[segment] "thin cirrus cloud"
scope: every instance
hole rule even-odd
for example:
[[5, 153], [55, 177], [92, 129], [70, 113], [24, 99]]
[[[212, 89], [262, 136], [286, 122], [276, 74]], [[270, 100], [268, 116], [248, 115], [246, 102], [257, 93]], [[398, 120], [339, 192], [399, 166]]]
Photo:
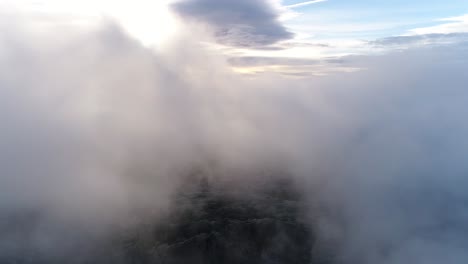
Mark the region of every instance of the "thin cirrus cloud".
[[464, 14], [466, 15], [455, 17], [445, 18], [439, 20], [444, 23], [438, 25], [429, 27], [416, 28], [411, 30], [409, 34], [417, 34], [415, 35], [426, 34], [436, 33], [443, 34], [463, 32], [468, 32], [468, 14]]
[[175, 13], [186, 19], [203, 23], [213, 28], [217, 41], [223, 44], [236, 47], [259, 47], [271, 45], [284, 40], [291, 39], [294, 35], [279, 21], [280, 13], [269, 1], [263, 0], [188, 0], [172, 4], [172, 8]]
[[286, 8], [297, 8], [307, 6], [313, 4], [329, 1], [327, 0], [311, 0], [313, 1], [308, 1], [294, 4], [288, 5], [287, 4]]
[[433, 26], [416, 28], [409, 30], [406, 34], [380, 38], [367, 42], [372, 45], [379, 47], [405, 47], [407, 48], [415, 46], [430, 45], [465, 43], [468, 41], [468, 15], [463, 16], [439, 19], [437, 20], [443, 23]]

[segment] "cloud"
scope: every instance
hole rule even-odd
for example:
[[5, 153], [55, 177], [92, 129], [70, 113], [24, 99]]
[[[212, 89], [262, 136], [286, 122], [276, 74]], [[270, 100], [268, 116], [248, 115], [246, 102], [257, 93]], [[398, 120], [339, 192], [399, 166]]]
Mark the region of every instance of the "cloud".
[[228, 60], [233, 66], [257, 66], [280, 65], [294, 65], [298, 66], [303, 65], [315, 65], [320, 63], [323, 61], [316, 59], [311, 59], [289, 58], [267, 57], [262, 57], [247, 56], [243, 57], [234, 57]]
[[272, 57], [250, 56], [243, 56], [239, 57], [232, 57], [227, 60], [236, 71], [252, 75], [258, 74], [273, 73], [273, 72], [284, 76], [299, 77], [307, 78], [320, 75], [321, 76], [341, 72], [340, 73], [358, 71], [360, 69], [347, 62], [348, 58], [334, 57], [318, 59], [305, 59], [290, 57]]
[[174, 11], [185, 19], [197, 21], [207, 24], [213, 29], [217, 40], [224, 44], [243, 47], [254, 47], [270, 45], [280, 41], [290, 39], [293, 35], [279, 20], [280, 13], [269, 1], [265, 0], [187, 0], [176, 3], [172, 5]]
[[439, 21], [444, 22], [439, 25], [427, 27], [418, 28], [410, 30], [409, 33], [414, 34], [421, 35], [426, 34], [446, 34], [455, 33], [468, 32], [468, 15], [461, 16], [442, 19]]
[[[390, 264], [413, 263], [464, 263], [468, 257], [467, 204], [468, 142], [466, 72], [468, 53], [466, 43], [406, 50], [378, 56], [344, 58], [345, 63], [365, 70], [351, 73], [304, 79], [287, 78], [271, 72], [252, 78], [232, 73], [225, 57], [205, 49], [193, 35], [182, 35], [166, 48], [155, 51], [145, 48], [130, 38], [115, 24], [107, 23], [93, 29], [63, 25], [64, 31], [30, 31], [36, 25], [9, 19], [8, 24], [0, 24], [0, 121], [3, 128], [0, 139], [0, 262], [30, 263], [31, 259], [49, 263], [118, 263], [133, 262], [140, 256], [144, 264], [155, 260], [152, 241], [144, 240], [145, 235], [153, 234], [152, 223], [159, 223], [172, 207], [171, 198], [186, 176], [200, 173], [223, 184], [248, 210], [256, 200], [244, 201], [275, 174], [285, 177], [297, 187], [305, 204], [306, 224], [313, 231], [315, 255], [321, 253], [325, 263], [381, 263]], [[280, 201], [271, 204], [262, 199], [272, 196], [257, 196], [267, 215], [279, 208], [294, 205], [279, 192]], [[205, 219], [195, 203], [188, 211], [199, 217], [201, 229], [216, 224]], [[140, 244], [148, 251], [128, 251], [127, 233], [134, 234], [131, 245]], [[280, 233], [278, 239], [268, 239], [280, 248], [290, 237]], [[186, 234], [182, 226], [170, 234]]]
[[285, 6], [287, 8], [296, 8], [310, 5], [314, 4], [329, 1], [327, 0], [312, 0], [314, 1], [310, 1], [302, 2], [298, 3]]
[[416, 35], [406, 36], [399, 36], [389, 37], [378, 39], [374, 41], [369, 42], [369, 44], [379, 46], [396, 46], [409, 47], [413, 45], [439, 45], [454, 44], [468, 40], [468, 33], [450, 33], [446, 34], [436, 33], [431, 34]]

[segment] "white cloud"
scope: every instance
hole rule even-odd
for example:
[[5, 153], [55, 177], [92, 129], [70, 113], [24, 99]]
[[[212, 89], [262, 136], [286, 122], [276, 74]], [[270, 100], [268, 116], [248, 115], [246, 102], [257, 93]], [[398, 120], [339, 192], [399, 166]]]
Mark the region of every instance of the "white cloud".
[[314, 0], [310, 1], [302, 2], [298, 3], [284, 6], [287, 8], [292, 8], [290, 9], [297, 8], [310, 5], [319, 3], [329, 1], [327, 0]]
[[439, 21], [444, 22], [438, 25], [429, 27], [416, 28], [409, 31], [408, 35], [415, 35], [438, 34], [461, 33], [468, 32], [468, 14], [462, 16], [440, 19]]

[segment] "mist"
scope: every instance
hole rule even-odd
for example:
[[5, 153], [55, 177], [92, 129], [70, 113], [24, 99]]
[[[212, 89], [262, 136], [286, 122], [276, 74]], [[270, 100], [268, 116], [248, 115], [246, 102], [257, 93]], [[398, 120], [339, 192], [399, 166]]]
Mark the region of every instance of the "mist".
[[[2, 23], [0, 37], [0, 257], [1, 263], [187, 263], [186, 259], [159, 260], [149, 257], [128, 259], [125, 247], [116, 246], [128, 236], [151, 245], [162, 240], [153, 230], [172, 230], [179, 235], [177, 223], [184, 223], [185, 212], [195, 215], [212, 200], [234, 204], [228, 214], [237, 221], [248, 221], [238, 215], [253, 213], [255, 219], [274, 219], [276, 227], [263, 235], [273, 242], [261, 245], [265, 250], [258, 263], [461, 263], [467, 259], [468, 216], [466, 186], [468, 143], [466, 74], [468, 51], [466, 43], [403, 50], [377, 56], [349, 56], [345, 62], [362, 70], [357, 72], [295, 78], [273, 73], [254, 76], [233, 73], [226, 57], [202, 44], [184, 30], [166, 45], [156, 50], [144, 46], [124, 32], [116, 22], [106, 20], [94, 27], [59, 25], [56, 30], [34, 31], [35, 23], [21, 18], [12, 18], [14, 22]], [[278, 257], [271, 252], [290, 244], [307, 257], [300, 259], [286, 255]], [[244, 237], [235, 237], [231, 254], [250, 250]], [[292, 212], [288, 219], [300, 231], [290, 231], [278, 216], [284, 210]], [[286, 196], [272, 196], [269, 188], [285, 188]], [[281, 199], [292, 202], [284, 208]], [[209, 194], [196, 199], [198, 192]], [[296, 232], [305, 233], [307, 237], [298, 237]]]

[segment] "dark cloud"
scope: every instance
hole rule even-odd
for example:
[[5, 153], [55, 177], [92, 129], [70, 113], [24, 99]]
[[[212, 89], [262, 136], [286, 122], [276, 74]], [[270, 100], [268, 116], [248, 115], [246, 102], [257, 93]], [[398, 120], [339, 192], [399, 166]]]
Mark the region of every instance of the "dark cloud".
[[173, 10], [184, 18], [191, 20], [199, 21], [207, 24], [214, 29], [214, 32], [218, 41], [224, 44], [235, 46], [248, 47], [256, 47], [269, 45], [294, 37], [279, 20], [279, 12], [266, 0], [186, 0], [173, 4]]

